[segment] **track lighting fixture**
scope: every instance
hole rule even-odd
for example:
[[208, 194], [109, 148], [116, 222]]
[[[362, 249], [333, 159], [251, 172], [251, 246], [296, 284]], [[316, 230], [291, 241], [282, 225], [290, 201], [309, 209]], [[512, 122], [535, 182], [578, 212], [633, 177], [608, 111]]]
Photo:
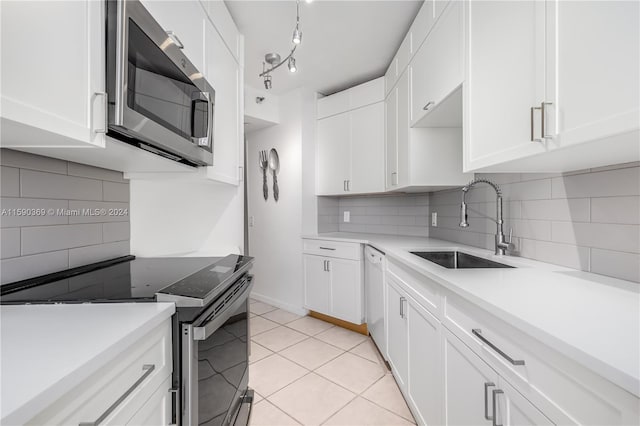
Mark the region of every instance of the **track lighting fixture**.
[[[283, 59], [281, 59], [280, 55], [276, 53], [269, 53], [265, 55], [265, 59], [263, 63], [263, 72], [258, 76], [263, 77], [265, 89], [269, 90], [272, 86], [271, 72], [278, 68], [287, 62], [289, 71], [294, 74], [297, 71], [296, 60], [294, 56], [295, 51], [302, 41], [302, 32], [300, 28], [300, 15], [299, 10], [300, 4], [300, 0], [296, 0], [296, 24], [293, 31], [292, 40], [293, 46], [288, 56]], [[306, 3], [311, 3], [312, 0], [305, 0]], [[266, 67], [268, 63], [270, 67]]]

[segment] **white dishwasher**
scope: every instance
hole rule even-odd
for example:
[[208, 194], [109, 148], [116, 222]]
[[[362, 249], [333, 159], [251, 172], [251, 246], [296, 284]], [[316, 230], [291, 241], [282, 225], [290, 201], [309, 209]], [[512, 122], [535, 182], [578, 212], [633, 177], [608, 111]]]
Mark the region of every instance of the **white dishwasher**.
[[384, 315], [385, 301], [384, 282], [385, 254], [369, 246], [365, 246], [365, 286], [366, 308], [366, 319], [368, 330], [383, 356], [386, 358], [386, 339]]

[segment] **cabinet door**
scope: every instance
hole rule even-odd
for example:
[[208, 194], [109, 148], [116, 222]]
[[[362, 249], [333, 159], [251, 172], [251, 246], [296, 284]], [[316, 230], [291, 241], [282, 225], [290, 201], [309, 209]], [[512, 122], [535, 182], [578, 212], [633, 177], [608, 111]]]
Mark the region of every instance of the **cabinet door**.
[[398, 90], [396, 86], [388, 95], [385, 101], [385, 122], [386, 126], [385, 131], [386, 170], [385, 185], [386, 189], [391, 189], [398, 186], [398, 156], [397, 145], [398, 141], [397, 126], [398, 119], [397, 114]]
[[304, 281], [304, 286], [305, 308], [324, 314], [330, 315], [330, 298], [329, 275], [326, 269], [326, 264], [327, 258], [318, 256], [304, 254], [303, 259]]
[[358, 154], [352, 156], [351, 173], [351, 180], [348, 192], [361, 193], [383, 192], [385, 188], [384, 164], [385, 112], [384, 102], [378, 102], [373, 104], [351, 111], [351, 152]]
[[362, 263], [359, 261], [332, 258], [328, 260], [328, 265], [330, 280], [330, 315], [337, 318], [357, 324], [362, 324], [364, 318], [363, 311], [363, 298]]
[[[480, 2], [468, 2], [466, 29], [467, 71], [465, 86], [464, 158], [465, 162], [464, 170], [468, 171], [546, 151], [544, 143], [531, 140], [540, 138], [539, 126], [540, 114], [536, 109], [533, 121], [531, 107], [539, 107], [544, 99], [544, 84], [545, 2], [533, 1], [484, 1]], [[532, 129], [536, 131], [532, 138]]]
[[322, 119], [317, 121], [318, 164], [318, 195], [337, 195], [346, 193], [346, 181], [350, 179], [351, 156], [350, 137], [350, 117], [349, 113], [343, 113]]
[[[526, 399], [504, 379], [500, 376], [499, 381], [499, 389], [502, 393], [495, 394], [496, 400], [496, 423], [506, 426], [530, 426], [553, 425], [554, 423], [550, 420], [536, 407]], [[492, 401], [493, 393], [489, 399]]]
[[408, 395], [420, 418], [419, 423], [430, 425], [438, 425], [443, 424], [443, 408], [442, 397], [444, 390], [443, 376], [441, 323], [430, 313], [410, 299], [408, 306]]
[[409, 150], [410, 128], [410, 101], [411, 97], [409, 81], [410, 81], [410, 69], [408, 68], [401, 76], [398, 82], [397, 89], [398, 93], [397, 118], [397, 170], [396, 183], [401, 187], [409, 185]]
[[[4, 1], [0, 3], [1, 53], [2, 69], [1, 73], [2, 147], [48, 146], [68, 147], [104, 146], [105, 118], [105, 18], [104, 3], [90, 0], [62, 2]], [[26, 131], [22, 124], [49, 132], [45, 135]]]
[[184, 47], [182, 49], [184, 53], [198, 70], [203, 70], [205, 61], [204, 54], [204, 25], [206, 18], [206, 12], [201, 3], [197, 0], [141, 0], [144, 6], [165, 31], [171, 31], [178, 39]]
[[388, 359], [397, 382], [401, 389], [406, 391], [407, 387], [408, 367], [408, 355], [407, 350], [408, 346], [407, 325], [407, 298], [403, 291], [398, 287], [393, 278], [388, 276], [386, 285], [387, 293], [387, 305], [386, 309], [387, 327], [387, 351]]
[[498, 375], [460, 340], [445, 328], [443, 328], [444, 342], [445, 388], [445, 425], [491, 425], [493, 421], [486, 419], [492, 415], [491, 399], [493, 390], [497, 389], [498, 381]]
[[568, 2], [555, 0], [548, 5], [547, 21], [549, 29], [547, 47], [547, 71], [548, 83], [546, 100], [553, 102], [547, 115], [549, 134], [557, 133], [557, 139], [550, 144], [550, 148], [561, 147], [640, 129], [640, 3], [636, 1], [602, 1]]
[[411, 86], [412, 94], [411, 119], [412, 123], [416, 123], [458, 87], [463, 81], [463, 71], [462, 48], [464, 27], [463, 26], [463, 2], [453, 2], [443, 13], [436, 25], [416, 54], [411, 65], [412, 71], [411, 75], [412, 81]]
[[239, 100], [240, 71], [238, 65], [222, 39], [211, 23], [207, 19], [205, 27], [206, 66], [204, 70], [207, 79], [215, 90], [215, 105], [213, 151], [213, 165], [208, 172], [210, 177], [228, 183], [237, 185], [239, 180], [239, 155], [242, 143], [240, 139], [239, 124]]
[[[171, 384], [169, 376], [162, 384], [144, 404], [140, 409], [126, 424], [134, 426], [152, 426], [167, 425], [171, 424], [171, 412], [172, 408], [171, 393], [169, 392]], [[126, 423], [116, 421], [111, 423], [115, 425]]]

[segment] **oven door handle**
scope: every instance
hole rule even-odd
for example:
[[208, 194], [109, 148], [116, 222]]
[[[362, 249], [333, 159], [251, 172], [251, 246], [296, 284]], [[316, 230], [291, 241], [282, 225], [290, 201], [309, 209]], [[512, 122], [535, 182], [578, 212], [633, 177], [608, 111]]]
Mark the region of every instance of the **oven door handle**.
[[213, 113], [214, 103], [209, 92], [203, 91], [205, 92], [194, 92], [192, 95], [192, 105], [191, 118], [192, 132], [194, 131], [195, 109], [195, 104], [199, 102], [205, 102], [207, 105], [207, 132], [205, 137], [192, 137], [191, 141], [199, 146], [204, 146], [209, 147], [211, 144], [211, 137], [213, 129]]
[[247, 299], [253, 286], [253, 275], [247, 275], [244, 279], [250, 283], [245, 287], [243, 291], [237, 294], [232, 302], [224, 308], [224, 310], [208, 322], [198, 327], [193, 327], [193, 339], [197, 341], [208, 339], [211, 335], [223, 325]]

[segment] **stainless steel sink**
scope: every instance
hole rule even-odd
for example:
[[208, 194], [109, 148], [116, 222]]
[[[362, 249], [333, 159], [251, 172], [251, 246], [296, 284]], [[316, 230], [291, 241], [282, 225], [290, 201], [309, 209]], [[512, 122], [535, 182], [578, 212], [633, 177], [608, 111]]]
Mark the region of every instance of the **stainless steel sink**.
[[514, 267], [475, 256], [461, 252], [455, 251], [435, 251], [423, 252], [411, 251], [412, 254], [437, 264], [446, 268], [453, 269], [489, 268], [514, 268]]

